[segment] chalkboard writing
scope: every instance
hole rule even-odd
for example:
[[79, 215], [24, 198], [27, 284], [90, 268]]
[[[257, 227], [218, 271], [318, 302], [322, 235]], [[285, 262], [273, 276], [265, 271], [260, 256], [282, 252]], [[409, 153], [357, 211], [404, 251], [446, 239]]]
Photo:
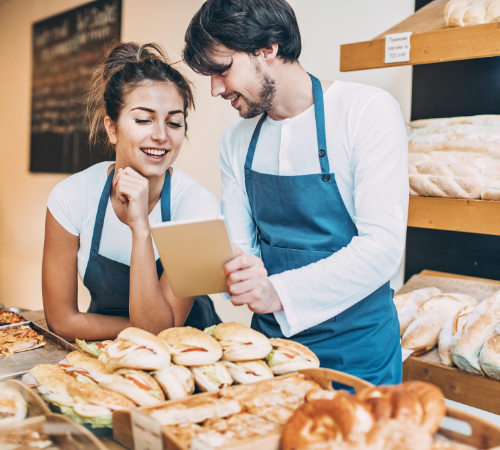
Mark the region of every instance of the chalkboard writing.
[[[88, 141], [88, 127], [84, 121], [84, 97], [90, 83], [91, 74], [95, 66], [105, 53], [111, 42], [120, 38], [122, 0], [98, 0], [39, 22], [33, 24], [33, 74], [31, 128], [31, 147], [30, 170], [34, 172], [53, 172], [72, 173], [80, 171], [95, 163], [109, 159], [101, 143], [91, 146]], [[100, 129], [101, 137], [105, 130]]]

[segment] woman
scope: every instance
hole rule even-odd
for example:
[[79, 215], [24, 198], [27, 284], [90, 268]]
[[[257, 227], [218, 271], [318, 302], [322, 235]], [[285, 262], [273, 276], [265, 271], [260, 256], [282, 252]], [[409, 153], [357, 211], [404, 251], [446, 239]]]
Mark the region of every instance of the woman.
[[[90, 138], [95, 139], [99, 124], [104, 123], [109, 143], [116, 156], [116, 163], [108, 162], [99, 163], [62, 181], [53, 190], [48, 200], [42, 274], [43, 297], [46, 320], [51, 330], [67, 339], [101, 340], [115, 338], [122, 329], [131, 326], [142, 328], [156, 334], [165, 328], [187, 325], [203, 328], [220, 322], [209, 297], [175, 298], [150, 235], [149, 225], [163, 221], [202, 218], [221, 214], [215, 197], [188, 175], [171, 167], [178, 155], [187, 131], [186, 119], [188, 111], [194, 104], [189, 82], [176, 70], [169, 65], [161, 48], [153, 44], [117, 43], [94, 74], [87, 107], [91, 124]], [[91, 294], [91, 303], [87, 313], [79, 313], [77, 302], [77, 272]]]

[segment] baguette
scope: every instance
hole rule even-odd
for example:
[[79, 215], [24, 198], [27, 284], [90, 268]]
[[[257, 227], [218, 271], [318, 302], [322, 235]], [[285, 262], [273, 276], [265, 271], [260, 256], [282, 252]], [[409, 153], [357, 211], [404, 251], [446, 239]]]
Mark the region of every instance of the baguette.
[[414, 351], [415, 356], [422, 354], [432, 349], [438, 342], [439, 334], [444, 324], [449, 317], [454, 316], [457, 311], [468, 305], [474, 305], [478, 302], [474, 298], [463, 294], [442, 294], [428, 300], [422, 305], [418, 311], [415, 319], [406, 330], [402, 338], [402, 347], [406, 349]]
[[438, 339], [438, 350], [442, 364], [449, 366], [453, 366], [453, 362], [451, 358], [451, 346], [458, 331], [461, 331], [465, 325], [469, 316], [475, 308], [472, 304], [463, 308], [453, 316], [449, 317], [443, 326]]
[[479, 358], [480, 352], [485, 342], [490, 338], [494, 331], [495, 327], [500, 320], [500, 290], [479, 304], [469, 317], [464, 328], [456, 334], [454, 342], [451, 347], [451, 353], [453, 362], [462, 370], [478, 374], [482, 374], [483, 372], [479, 363]]
[[400, 336], [402, 336], [415, 317], [419, 309], [427, 300], [442, 293], [437, 287], [430, 287], [428, 288], [422, 288], [406, 294], [398, 295], [394, 296], [394, 300], [398, 313], [398, 317], [400, 324]]

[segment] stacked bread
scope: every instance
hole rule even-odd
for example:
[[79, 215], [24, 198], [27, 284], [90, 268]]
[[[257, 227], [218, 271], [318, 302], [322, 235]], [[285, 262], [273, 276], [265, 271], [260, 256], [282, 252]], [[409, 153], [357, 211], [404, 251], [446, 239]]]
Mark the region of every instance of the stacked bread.
[[[282, 374], [305, 368], [319, 367], [319, 359], [308, 348], [298, 343], [282, 339], [269, 339], [259, 332], [237, 323], [227, 323], [211, 327], [204, 332], [190, 327], [171, 328], [163, 331], [156, 336], [146, 331], [133, 327], [123, 330], [114, 341], [107, 341], [99, 346], [79, 341], [79, 345], [87, 352], [72, 352], [56, 366], [46, 365], [36, 366], [22, 381], [37, 390], [48, 403], [80, 423], [88, 423], [94, 426], [111, 427], [110, 419], [112, 411], [137, 405], [149, 406], [168, 399], [181, 399], [194, 393], [196, 383], [200, 391], [216, 391], [232, 384], [246, 384], [273, 378], [275, 373]], [[87, 390], [87, 400], [80, 401], [83, 397], [71, 394], [77, 388]]]
[[[400, 385], [368, 388], [355, 395], [340, 392], [332, 400], [317, 400], [306, 403], [297, 410], [285, 426], [281, 441], [281, 449], [286, 450], [337, 449], [382, 450], [421, 449], [429, 450], [440, 447], [433, 441], [432, 436], [439, 428], [446, 411], [443, 395], [437, 387], [429, 383], [414, 381]], [[450, 448], [460, 449], [469, 447], [455, 446]]]
[[500, 200], [500, 116], [491, 115], [487, 116], [460, 117], [445, 119], [430, 119], [413, 121], [407, 127], [409, 147], [409, 179], [411, 195], [491, 200]]
[[[500, 380], [500, 290], [477, 305], [477, 300], [465, 294], [439, 294], [433, 297], [425, 299], [431, 292], [435, 293], [437, 288], [425, 288], [394, 297], [394, 301], [397, 309], [402, 331], [402, 347], [413, 351], [415, 356], [431, 350], [437, 343], [441, 361], [444, 365], [451, 366], [455, 365], [464, 371], [487, 376]], [[403, 325], [408, 323], [409, 318], [414, 318], [403, 332]], [[420, 306], [414, 315], [409, 314], [415, 310], [416, 306]], [[403, 307], [411, 302], [409, 306]]]
[[500, 22], [500, 0], [450, 0], [445, 7], [445, 19], [447, 27], [459, 27], [484, 24], [487, 23]]
[[438, 342], [439, 336], [444, 324], [458, 312], [467, 306], [476, 305], [477, 300], [467, 295], [455, 293], [448, 293], [442, 294], [440, 290], [436, 288], [425, 288], [414, 291], [410, 293], [394, 297], [394, 301], [397, 309], [400, 322], [402, 341], [402, 347], [413, 351], [415, 355], [420, 355], [430, 350], [436, 346]]

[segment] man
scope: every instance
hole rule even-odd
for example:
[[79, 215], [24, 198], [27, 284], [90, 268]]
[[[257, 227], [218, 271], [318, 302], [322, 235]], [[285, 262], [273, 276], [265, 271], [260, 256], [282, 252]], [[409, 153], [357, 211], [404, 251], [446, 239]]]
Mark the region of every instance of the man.
[[194, 71], [211, 77], [212, 95], [229, 100], [242, 118], [227, 129], [221, 140], [222, 210], [228, 221], [234, 241], [242, 251], [223, 268], [233, 305], [247, 305], [254, 313], [252, 327], [270, 337], [288, 337], [310, 347], [320, 358], [321, 366], [348, 372], [376, 384], [400, 383], [402, 376], [399, 325], [388, 280], [398, 271], [404, 250], [408, 203], [407, 148], [406, 133], [398, 104], [390, 95], [376, 88], [351, 83], [319, 81], [300, 66], [301, 38], [294, 12], [286, 0], [208, 0], [195, 15], [187, 31], [184, 59]]

